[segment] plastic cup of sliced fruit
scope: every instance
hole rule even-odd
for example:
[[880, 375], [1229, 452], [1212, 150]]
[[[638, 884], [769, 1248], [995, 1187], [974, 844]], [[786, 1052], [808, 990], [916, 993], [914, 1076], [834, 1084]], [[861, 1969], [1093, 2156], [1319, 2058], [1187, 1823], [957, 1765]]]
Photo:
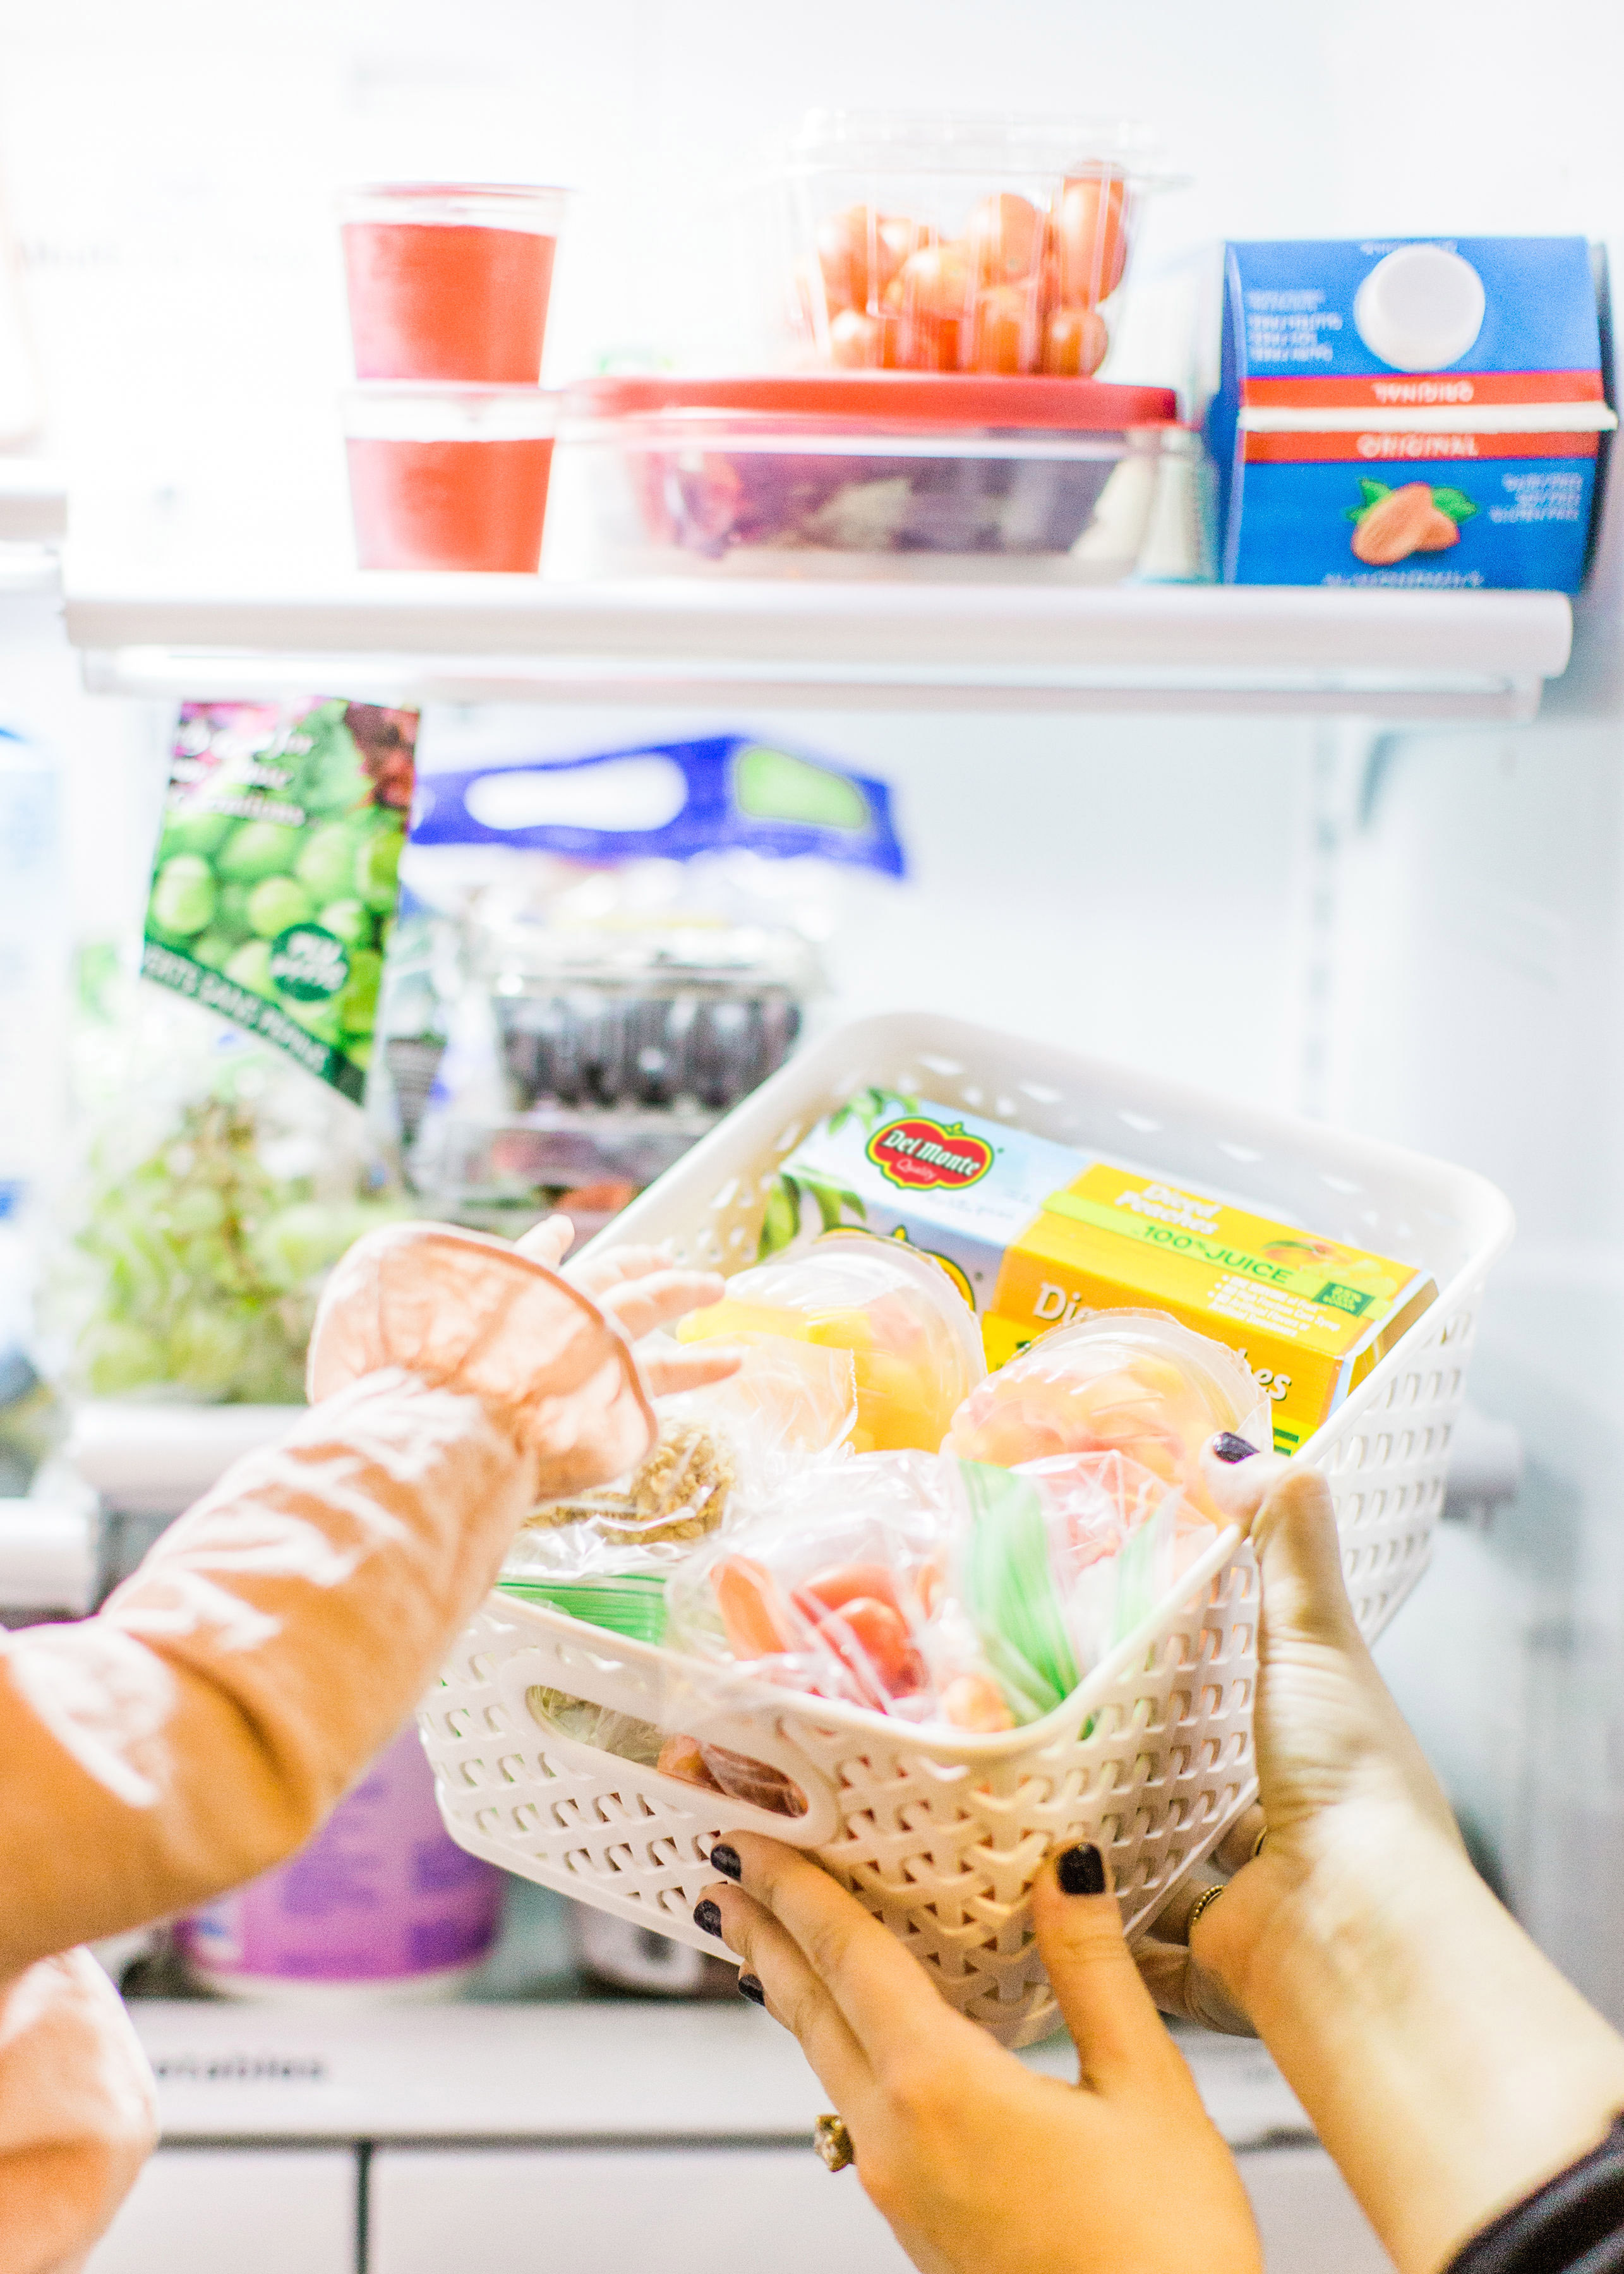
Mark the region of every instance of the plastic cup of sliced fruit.
[[535, 574], [538, 568], [557, 416], [556, 397], [538, 388], [370, 386], [350, 390], [344, 401], [344, 431], [358, 566], [372, 569], [485, 571]]
[[447, 184], [377, 185], [345, 192], [340, 200], [340, 224], [357, 377], [364, 380], [430, 380], [535, 386], [539, 378], [556, 245], [568, 193], [557, 188]]

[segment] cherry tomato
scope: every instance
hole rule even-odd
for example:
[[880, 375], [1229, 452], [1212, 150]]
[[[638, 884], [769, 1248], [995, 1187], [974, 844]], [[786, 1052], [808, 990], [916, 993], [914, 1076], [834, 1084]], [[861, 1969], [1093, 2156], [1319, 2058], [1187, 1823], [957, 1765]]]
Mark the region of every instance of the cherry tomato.
[[906, 217], [883, 215], [865, 205], [854, 205], [828, 217], [817, 225], [815, 240], [827, 307], [831, 315], [841, 309], [871, 310], [911, 252], [930, 242], [932, 232]]
[[965, 235], [979, 280], [986, 285], [1022, 282], [1036, 270], [1042, 258], [1047, 231], [1045, 216], [1025, 197], [1004, 192], [984, 199], [973, 211]]
[[1049, 313], [1043, 325], [1041, 365], [1047, 374], [1061, 376], [1091, 376], [1102, 361], [1109, 343], [1105, 320], [1094, 307], [1062, 305]]
[[1093, 307], [1112, 292], [1122, 279], [1128, 252], [1124, 214], [1127, 184], [1122, 176], [1103, 170], [1068, 180], [1063, 187], [1054, 217], [1054, 235], [1058, 263], [1059, 298], [1067, 305]]
[[837, 1609], [858, 1597], [872, 1597], [900, 1611], [894, 1577], [889, 1567], [877, 1563], [853, 1563], [831, 1567], [811, 1577], [798, 1592], [816, 1599], [820, 1611]]
[[749, 1660], [793, 1650], [797, 1639], [790, 1614], [770, 1572], [750, 1559], [734, 1556], [723, 1559], [712, 1571], [711, 1581], [731, 1650], [737, 1659]]
[[1039, 362], [1042, 325], [1035, 297], [1025, 284], [1004, 283], [982, 290], [976, 298], [973, 328], [973, 360], [975, 370], [990, 373], [1017, 373], [1033, 371]]
[[884, 367], [887, 319], [854, 308], [845, 308], [832, 317], [829, 329], [831, 363], [841, 368], [876, 369]]
[[942, 1716], [954, 1726], [974, 1733], [996, 1733], [1014, 1727], [1013, 1715], [1001, 1693], [989, 1679], [974, 1674], [955, 1677], [943, 1692], [941, 1705]]
[[868, 1596], [857, 1596], [826, 1615], [819, 1623], [818, 1633], [860, 1682], [876, 1680], [885, 1698], [908, 1694], [922, 1686], [925, 1670], [904, 1619], [893, 1606]]
[[960, 319], [970, 310], [975, 282], [971, 259], [966, 246], [955, 243], [929, 245], [909, 254], [884, 290], [884, 305], [904, 314], [944, 321]]

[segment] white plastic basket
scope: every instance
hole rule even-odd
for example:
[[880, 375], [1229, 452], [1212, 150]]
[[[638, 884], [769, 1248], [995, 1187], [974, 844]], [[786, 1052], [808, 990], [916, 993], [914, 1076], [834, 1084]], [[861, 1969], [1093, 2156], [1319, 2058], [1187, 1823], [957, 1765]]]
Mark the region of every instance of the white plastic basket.
[[[1056, 1846], [1087, 1838], [1107, 1849], [1129, 1933], [1147, 1928], [1177, 1879], [1210, 1850], [1255, 1791], [1251, 1734], [1258, 1584], [1250, 1548], [1228, 1531], [1161, 1608], [1044, 1721], [993, 1736], [926, 1734], [879, 1713], [793, 1694], [613, 1635], [540, 1606], [493, 1593], [463, 1635], [419, 1716], [446, 1822], [459, 1843], [513, 1871], [715, 1954], [718, 1946], [691, 1923], [714, 1840], [729, 1828], [759, 1829], [808, 1847], [930, 1967], [948, 1999], [1009, 2044], [1031, 2044], [1054, 2027], [1055, 2007], [1030, 1931], [1026, 1896], [1044, 1857]], [[783, 1158], [819, 1117], [868, 1085], [920, 1094], [1081, 1148], [1094, 1148], [1351, 1245], [1419, 1261], [1437, 1277], [1440, 1296], [1297, 1455], [1330, 1478], [1350, 1592], [1363, 1631], [1374, 1638], [1422, 1575], [1444, 1495], [1450, 1440], [1486, 1272], [1513, 1229], [1505, 1197], [1476, 1174], [1368, 1140], [951, 1020], [898, 1013], [852, 1025], [807, 1049], [737, 1109], [616, 1221], [615, 1239], [669, 1240], [682, 1259], [733, 1270], [753, 1261], [765, 1200]], [[703, 1792], [560, 1733], [530, 1699], [536, 1689], [560, 1690], [767, 1761], [802, 1788], [808, 1811], [793, 1820]]]

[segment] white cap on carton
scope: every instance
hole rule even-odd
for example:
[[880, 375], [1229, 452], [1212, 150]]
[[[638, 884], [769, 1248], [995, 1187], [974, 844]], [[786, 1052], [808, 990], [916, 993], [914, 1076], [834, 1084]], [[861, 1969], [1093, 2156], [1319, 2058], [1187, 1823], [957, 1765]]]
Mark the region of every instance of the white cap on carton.
[[1362, 282], [1354, 299], [1353, 315], [1359, 336], [1370, 351], [1392, 367], [1409, 373], [1445, 370], [1468, 351], [1477, 339], [1487, 307], [1485, 289], [1477, 271], [1461, 254], [1438, 245], [1417, 244], [1399, 247], [1377, 262]]

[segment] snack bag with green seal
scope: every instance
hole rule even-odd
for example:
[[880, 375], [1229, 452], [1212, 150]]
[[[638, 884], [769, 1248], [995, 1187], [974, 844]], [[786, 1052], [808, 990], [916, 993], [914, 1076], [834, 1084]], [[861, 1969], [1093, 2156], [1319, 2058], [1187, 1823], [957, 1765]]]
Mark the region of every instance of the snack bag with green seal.
[[146, 924], [143, 975], [199, 1003], [278, 1048], [349, 1098], [359, 1102], [365, 1088], [382, 969], [395, 913], [398, 870], [412, 794], [418, 712], [334, 699], [318, 701], [190, 703], [181, 704]]

